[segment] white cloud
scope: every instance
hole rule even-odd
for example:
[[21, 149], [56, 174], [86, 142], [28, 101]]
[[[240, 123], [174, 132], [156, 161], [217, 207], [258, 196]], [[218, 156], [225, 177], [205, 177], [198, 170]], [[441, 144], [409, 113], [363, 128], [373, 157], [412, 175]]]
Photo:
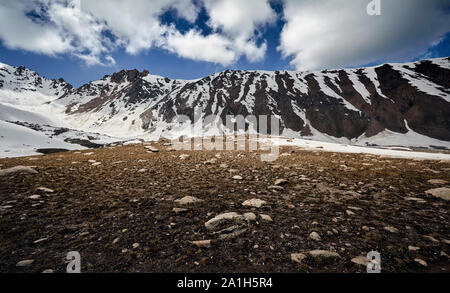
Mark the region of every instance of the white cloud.
[[182, 57], [194, 60], [211, 62], [220, 64], [224, 66], [232, 63], [236, 60], [237, 56], [232, 47], [232, 42], [217, 34], [211, 34], [207, 36], [203, 36], [197, 31], [191, 30], [183, 35], [174, 29], [168, 35], [165, 47], [168, 50]]
[[[185, 58], [227, 65], [233, 63], [243, 54], [252, 62], [263, 60], [267, 46], [263, 40], [258, 46], [255, 31], [274, 20], [275, 15], [267, 0], [251, 0], [247, 1], [225, 0], [97, 0], [93, 1], [77, 0], [18, 0], [18, 1], [0, 1], [0, 39], [8, 48], [19, 49], [55, 56], [62, 54], [71, 54], [79, 58], [89, 65], [112, 65], [116, 63], [111, 54], [119, 48], [124, 48], [128, 54], [136, 54], [154, 47], [164, 48]], [[196, 21], [203, 4], [210, 15], [210, 21], [207, 25], [211, 26], [215, 32], [206, 36], [197, 27], [183, 34], [172, 25], [161, 24], [160, 16], [170, 10], [175, 12], [178, 17], [186, 20], [192, 24]], [[40, 16], [33, 19], [28, 16], [30, 12]]]
[[387, 61], [391, 60], [404, 61], [411, 59], [425, 52], [431, 44], [439, 40], [450, 28], [450, 15], [444, 13], [446, 6], [448, 12], [448, 0], [398, 0], [392, 1], [382, 0], [381, 16], [369, 16], [365, 9], [370, 0], [284, 0], [284, 16], [286, 24], [282, 32], [279, 48], [285, 57], [293, 56], [292, 65], [299, 70], [346, 67], [366, 64], [377, 61]]

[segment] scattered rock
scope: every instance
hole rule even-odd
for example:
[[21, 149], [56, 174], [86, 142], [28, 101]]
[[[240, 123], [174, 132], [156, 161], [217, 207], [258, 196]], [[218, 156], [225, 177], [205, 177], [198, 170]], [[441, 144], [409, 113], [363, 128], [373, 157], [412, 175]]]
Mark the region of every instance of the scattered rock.
[[29, 198], [35, 200], [40, 198], [42, 196], [35, 194], [37, 195], [33, 195], [29, 196]]
[[200, 241], [192, 241], [191, 243], [200, 248], [210, 248], [211, 246], [211, 240], [202, 240]]
[[177, 214], [185, 213], [186, 212], [190, 210], [183, 208], [173, 208], [173, 211]]
[[181, 154], [179, 157], [179, 159], [184, 160], [190, 157], [190, 155], [186, 154]]
[[363, 256], [358, 256], [356, 257], [351, 259], [351, 263], [352, 262], [359, 265], [365, 266], [369, 263], [369, 259], [368, 261], [367, 257]]
[[428, 183], [435, 185], [441, 185], [448, 184], [448, 181], [439, 179], [430, 179], [432, 180], [428, 180]]
[[148, 171], [148, 170], [144, 168], [139, 170], [138, 169], [138, 173], [144, 173]]
[[260, 215], [260, 216], [262, 220], [267, 222], [271, 222], [273, 221], [271, 217], [269, 215], [261, 214]]
[[54, 270], [50, 269], [45, 269], [47, 270], [42, 271], [42, 273], [47, 274], [54, 273]]
[[228, 212], [230, 213], [225, 213], [218, 215], [215, 217], [206, 222], [205, 225], [206, 229], [211, 230], [215, 229], [215, 228], [224, 223], [228, 221], [235, 221], [240, 222], [245, 220], [244, 216], [239, 214], [235, 212]]
[[420, 250], [420, 247], [412, 246], [408, 246], [408, 250], [411, 251], [416, 251]]
[[431, 189], [424, 192], [428, 195], [448, 201], [450, 200], [450, 188], [444, 187], [441, 188]]
[[243, 206], [246, 206], [259, 208], [268, 202], [258, 199], [249, 199], [251, 200], [247, 200], [242, 203]]
[[54, 190], [44, 187], [39, 187], [35, 190], [38, 191], [45, 193], [54, 193]]
[[24, 260], [20, 261], [15, 265], [18, 267], [24, 267], [32, 265], [34, 262], [35, 261], [31, 259], [29, 260]]
[[5, 176], [9, 175], [22, 173], [23, 174], [37, 174], [38, 172], [34, 169], [32, 167], [26, 166], [16, 166], [14, 167], [0, 170], [0, 176]]
[[305, 254], [299, 253], [295, 253], [291, 254], [291, 260], [300, 264], [302, 264], [303, 260], [306, 259], [307, 256]]
[[284, 189], [284, 188], [280, 186], [276, 186], [274, 185], [272, 186], [268, 186], [269, 191], [270, 190], [283, 191]]
[[257, 218], [255, 214], [253, 213], [244, 213], [244, 217], [246, 221], [256, 221]]
[[181, 205], [186, 205], [193, 204], [201, 202], [203, 202], [203, 200], [192, 196], [186, 196], [180, 199], [174, 201]]
[[312, 250], [307, 253], [312, 257], [317, 258], [340, 258], [340, 256], [338, 253], [330, 251], [322, 250]]
[[321, 239], [320, 235], [316, 232], [312, 232], [309, 236], [309, 238], [315, 241], [320, 241]]
[[385, 229], [383, 230], [385, 230], [392, 233], [398, 233], [399, 231], [398, 229], [392, 226], [387, 226], [383, 228]]
[[431, 236], [425, 235], [422, 237], [434, 243], [439, 243], [440, 241], [433, 237]]
[[156, 153], [160, 151], [156, 148], [152, 146], [145, 146], [145, 149], [151, 152]]
[[346, 210], [346, 214], [349, 216], [351, 216], [355, 215], [355, 213], [349, 210]]
[[138, 247], [141, 245], [139, 243], [135, 243], [132, 245], [133, 249], [139, 248]]
[[242, 176], [236, 175], [232, 177], [234, 178], [232, 179], [237, 180], [241, 180], [244, 178]]
[[289, 181], [285, 179], [277, 179], [274, 184], [276, 186], [281, 186], [285, 185], [289, 183]]
[[429, 266], [428, 265], [424, 260], [417, 258], [415, 258], [414, 261], [425, 267]]

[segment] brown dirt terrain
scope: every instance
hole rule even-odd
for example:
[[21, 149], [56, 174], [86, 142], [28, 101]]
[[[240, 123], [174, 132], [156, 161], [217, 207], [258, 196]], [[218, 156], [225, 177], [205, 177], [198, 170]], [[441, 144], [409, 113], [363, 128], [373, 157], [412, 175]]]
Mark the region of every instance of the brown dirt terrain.
[[[148, 152], [143, 145], [124, 146], [30, 157], [0, 160], [0, 170], [20, 165], [33, 166], [38, 174], [16, 174], [0, 177], [0, 272], [41, 272], [47, 269], [65, 273], [68, 251], [80, 251], [83, 272], [366, 272], [366, 266], [350, 261], [373, 250], [381, 252], [382, 272], [450, 272], [450, 234], [449, 201], [425, 195], [426, 190], [448, 186], [450, 183], [430, 183], [431, 178], [450, 182], [450, 162], [406, 160], [359, 154], [345, 154], [303, 150], [298, 148], [282, 148], [280, 158], [273, 163], [262, 162], [257, 152], [171, 151], [162, 142], [154, 144], [160, 151], [156, 153]], [[256, 220], [237, 220], [221, 223], [222, 228], [207, 230], [204, 223], [225, 212], [254, 213]], [[340, 257], [318, 258], [307, 255], [312, 250], [325, 250], [338, 253]], [[174, 201], [187, 196], [192, 196], [204, 201], [184, 206]], [[248, 199], [259, 199], [267, 202], [258, 208], [241, 205]], [[191, 242], [211, 239], [210, 247], [198, 247]], [[299, 263], [290, 259], [294, 252], [308, 256]], [[32, 264], [24, 267], [16, 266], [20, 260], [35, 260]], [[310, 239], [311, 232], [318, 232], [320, 240]], [[52, 189], [53, 193], [37, 190], [40, 186]], [[272, 221], [262, 220], [261, 215], [270, 215]], [[276, 179], [288, 180], [274, 187]], [[419, 263], [418, 259], [425, 261], [427, 266]], [[92, 160], [102, 163], [95, 166]]]

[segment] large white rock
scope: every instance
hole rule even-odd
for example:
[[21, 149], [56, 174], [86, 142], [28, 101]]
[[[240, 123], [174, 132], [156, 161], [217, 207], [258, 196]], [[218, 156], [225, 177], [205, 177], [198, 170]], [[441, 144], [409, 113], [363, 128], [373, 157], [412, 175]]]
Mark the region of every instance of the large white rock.
[[235, 212], [228, 212], [230, 213], [225, 213], [218, 215], [215, 217], [206, 222], [205, 225], [206, 229], [211, 230], [215, 229], [219, 225], [228, 221], [241, 221], [245, 220], [245, 217]]
[[14, 167], [0, 170], [0, 176], [5, 176], [13, 174], [21, 173], [30, 174], [37, 174], [38, 172], [31, 167], [27, 166], [16, 166]]
[[434, 197], [440, 198], [447, 201], [450, 200], [450, 188], [444, 187], [440, 188], [432, 189], [425, 191], [425, 193]]

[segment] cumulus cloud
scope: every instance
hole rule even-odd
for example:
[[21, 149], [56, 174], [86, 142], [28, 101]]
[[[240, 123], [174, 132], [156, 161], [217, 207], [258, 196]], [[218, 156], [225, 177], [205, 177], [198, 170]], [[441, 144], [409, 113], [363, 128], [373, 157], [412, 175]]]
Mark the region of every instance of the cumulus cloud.
[[[111, 54], [119, 48], [124, 48], [128, 54], [136, 54], [154, 47], [164, 48], [184, 58], [221, 64], [225, 66], [235, 62], [241, 55], [245, 55], [250, 62], [263, 60], [267, 46], [263, 39], [258, 46], [257, 30], [274, 20], [275, 15], [267, 0], [151, 0], [98, 0], [94, 1], [74, 0], [18, 0], [18, 1], [0, 1], [0, 39], [6, 47], [55, 56], [62, 54], [70, 54], [79, 58], [89, 65], [112, 65], [116, 63]], [[183, 18], [191, 24], [195, 22], [202, 7], [205, 7], [211, 19], [206, 25], [211, 27], [214, 33], [206, 35], [197, 28], [192, 28], [183, 34], [172, 25], [161, 24], [160, 16], [167, 11], [174, 11], [179, 18]]]
[[284, 18], [286, 23], [281, 33], [279, 49], [285, 57], [293, 57], [292, 64], [299, 70], [305, 70], [354, 66], [380, 61], [404, 61], [409, 60], [423, 53], [434, 43], [440, 40], [444, 34], [450, 30], [450, 24], [449, 5], [447, 0], [397, 0], [393, 1], [381, 0], [381, 16], [368, 16], [366, 8], [370, 0], [284, 0]]

